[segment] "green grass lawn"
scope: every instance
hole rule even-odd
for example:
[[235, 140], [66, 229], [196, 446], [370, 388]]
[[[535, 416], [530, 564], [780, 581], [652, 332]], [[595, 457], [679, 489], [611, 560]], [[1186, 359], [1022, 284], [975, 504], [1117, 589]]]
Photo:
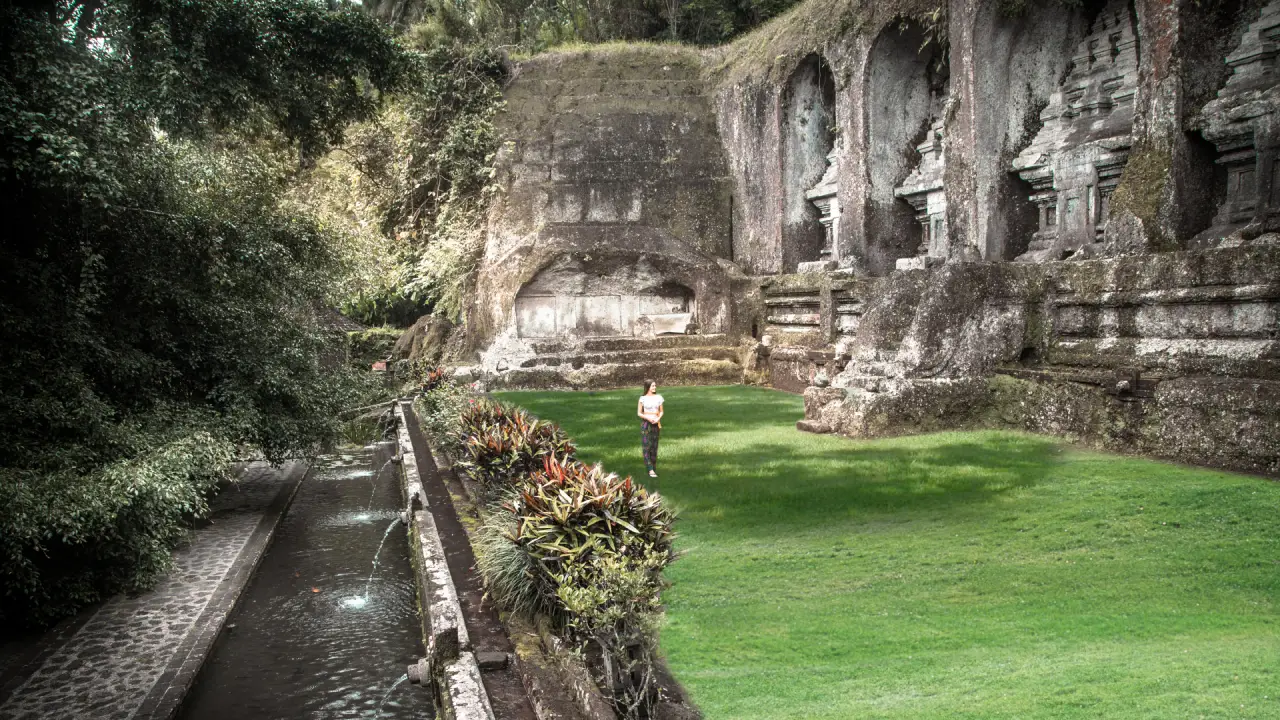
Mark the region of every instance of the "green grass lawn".
[[[661, 388], [666, 404], [657, 487], [680, 512], [678, 546], [685, 554], [669, 569], [668, 620], [661, 643], [672, 668], [710, 720], [737, 718], [1280, 718], [1280, 484], [1268, 480], [1084, 451], [1039, 436], [1006, 432], [967, 432], [873, 441], [803, 434], [793, 429], [803, 405], [798, 397], [756, 387]], [[562, 425], [580, 443], [582, 457], [622, 474], [644, 475], [635, 410], [638, 389], [603, 393], [510, 392], [500, 395]]]

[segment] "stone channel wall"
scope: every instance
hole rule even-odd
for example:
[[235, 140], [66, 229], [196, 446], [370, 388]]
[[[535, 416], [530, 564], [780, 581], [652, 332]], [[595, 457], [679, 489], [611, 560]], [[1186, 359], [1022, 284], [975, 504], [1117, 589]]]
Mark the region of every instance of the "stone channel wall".
[[495, 715], [483, 682], [464, 619], [457, 588], [449, 570], [444, 548], [431, 513], [424, 509], [427, 505], [415, 447], [410, 435], [405, 414], [413, 411], [404, 403], [396, 403], [395, 410], [400, 465], [409, 524], [414, 569], [418, 579], [418, 592], [426, 656], [407, 670], [411, 681], [430, 686], [441, 714], [447, 720], [494, 720]]

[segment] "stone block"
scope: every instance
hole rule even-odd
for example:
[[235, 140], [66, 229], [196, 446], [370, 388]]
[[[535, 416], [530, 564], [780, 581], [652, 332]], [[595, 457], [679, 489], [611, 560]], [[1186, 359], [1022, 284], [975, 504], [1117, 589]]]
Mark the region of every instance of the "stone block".
[[459, 653], [469, 650], [471, 646], [456, 588], [450, 573], [442, 543], [430, 512], [421, 511], [414, 514], [414, 529], [417, 534], [421, 554], [420, 561], [419, 585], [428, 633], [427, 658], [432, 668], [439, 669], [459, 657]]
[[895, 270], [901, 271], [922, 270], [929, 268], [927, 256], [914, 256], [916, 257], [900, 258], [895, 261]]
[[796, 423], [797, 430], [817, 434], [827, 434], [832, 432], [832, 428], [827, 424], [821, 421], [805, 420], [801, 420]]
[[471, 652], [463, 652], [454, 660], [444, 665], [441, 669], [439, 683], [442, 691], [440, 700], [444, 710], [445, 717], [455, 720], [494, 720], [495, 716], [489, 701], [480, 673], [480, 669], [475, 657]]
[[485, 651], [487, 652], [475, 652], [476, 660], [481, 670], [494, 670], [506, 668], [510, 661], [509, 653], [501, 652]]
[[835, 271], [838, 267], [838, 262], [830, 260], [799, 262], [797, 269], [798, 273], [815, 273]]

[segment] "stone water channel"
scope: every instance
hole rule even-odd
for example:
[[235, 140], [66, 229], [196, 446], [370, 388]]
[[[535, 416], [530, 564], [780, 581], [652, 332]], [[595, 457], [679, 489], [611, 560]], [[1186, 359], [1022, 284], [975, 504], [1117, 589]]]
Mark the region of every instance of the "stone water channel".
[[381, 443], [359, 450], [320, 458], [299, 490], [272, 543], [184, 703], [180, 716], [188, 720], [239, 718], [425, 718], [434, 715], [432, 699], [423, 687], [405, 682], [405, 668], [423, 654], [406, 530], [399, 514], [403, 506], [394, 443]]

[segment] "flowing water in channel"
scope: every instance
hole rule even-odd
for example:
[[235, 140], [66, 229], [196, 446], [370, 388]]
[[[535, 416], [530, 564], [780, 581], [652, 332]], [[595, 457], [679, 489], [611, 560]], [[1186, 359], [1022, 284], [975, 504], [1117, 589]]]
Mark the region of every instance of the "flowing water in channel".
[[303, 482], [272, 543], [184, 705], [182, 717], [188, 720], [223, 720], [229, 718], [331, 719], [360, 718], [426, 718], [432, 715], [431, 697], [423, 687], [405, 682], [405, 668], [423, 654], [405, 527], [398, 519], [402, 503], [397, 471], [388, 461], [396, 446], [387, 443], [320, 459]]

